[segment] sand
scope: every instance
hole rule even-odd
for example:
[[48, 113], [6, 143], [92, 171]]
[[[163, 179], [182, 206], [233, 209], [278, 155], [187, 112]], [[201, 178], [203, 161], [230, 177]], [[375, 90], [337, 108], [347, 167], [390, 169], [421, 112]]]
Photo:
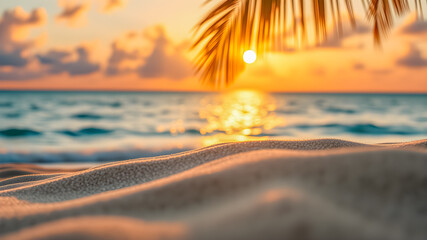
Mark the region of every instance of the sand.
[[302, 141], [268, 141], [228, 143], [168, 156], [122, 161], [84, 169], [43, 168], [32, 165], [4, 165], [0, 167], [0, 239], [302, 239], [371, 239], [375, 240], [388, 239], [427, 239], [427, 140], [406, 143], [369, 145], [333, 139]]

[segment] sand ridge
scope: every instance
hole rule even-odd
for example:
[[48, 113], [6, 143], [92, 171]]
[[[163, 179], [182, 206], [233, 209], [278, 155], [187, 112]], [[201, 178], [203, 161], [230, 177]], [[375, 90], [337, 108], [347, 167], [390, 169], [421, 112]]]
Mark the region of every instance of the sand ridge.
[[[122, 217], [132, 223], [126, 239], [138, 239], [138, 224], [155, 237], [194, 239], [415, 239], [425, 239], [427, 235], [427, 147], [427, 140], [406, 143], [369, 145], [333, 139], [301, 141], [259, 141], [223, 144], [174, 155], [117, 162], [74, 172], [40, 173], [14, 177], [0, 181], [0, 236], [11, 239], [30, 239], [37, 235], [39, 239], [54, 239], [60, 237], [99, 239], [109, 236], [101, 227], [105, 219], [107, 225]], [[167, 232], [166, 228], [146, 226], [179, 226], [177, 231]], [[119, 231], [124, 231], [125, 226], [110, 224]], [[92, 223], [81, 228], [81, 218]]]

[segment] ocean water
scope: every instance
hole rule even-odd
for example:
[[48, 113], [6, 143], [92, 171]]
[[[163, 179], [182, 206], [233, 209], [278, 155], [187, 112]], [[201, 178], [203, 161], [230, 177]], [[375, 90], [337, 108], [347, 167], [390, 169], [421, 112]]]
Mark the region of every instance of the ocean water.
[[4, 91], [0, 92], [0, 163], [17, 162], [55, 163], [62, 162], [100, 162], [161, 155], [179, 152], [223, 142], [263, 139], [288, 139], [337, 138], [368, 143], [385, 143], [417, 140], [427, 138], [427, 95], [391, 94], [309, 94], [265, 93], [249, 90], [240, 90], [225, 93], [131, 92], [30, 92]]

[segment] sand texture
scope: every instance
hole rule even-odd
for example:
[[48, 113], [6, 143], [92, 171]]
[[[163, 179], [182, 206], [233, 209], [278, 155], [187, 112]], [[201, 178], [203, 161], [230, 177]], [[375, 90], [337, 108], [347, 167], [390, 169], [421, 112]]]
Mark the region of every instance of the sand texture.
[[394, 240], [427, 239], [427, 140], [397, 144], [368, 145], [332, 139], [301, 141], [269, 141], [228, 143], [168, 156], [122, 161], [84, 169], [56, 169], [14, 164], [0, 165], [0, 239], [233, 239], [289, 239], [304, 240], [315, 239]]

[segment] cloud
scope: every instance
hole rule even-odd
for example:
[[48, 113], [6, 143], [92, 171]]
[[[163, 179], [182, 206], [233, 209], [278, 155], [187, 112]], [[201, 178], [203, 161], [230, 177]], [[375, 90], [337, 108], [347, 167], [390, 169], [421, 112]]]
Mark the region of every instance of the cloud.
[[410, 47], [409, 51], [406, 56], [404, 56], [401, 58], [397, 60], [397, 64], [403, 66], [411, 68], [415, 68], [426, 67], [427, 65], [427, 59], [424, 59], [421, 54], [421, 51], [413, 44], [411, 44]]
[[356, 29], [343, 29], [343, 32], [341, 36], [334, 36], [319, 44], [317, 47], [324, 48], [341, 48], [344, 40], [354, 36], [366, 34], [370, 32], [370, 30], [369, 26], [363, 23], [360, 22], [362, 21], [358, 21], [357, 20], [358, 24], [355, 28]]
[[[147, 29], [141, 38], [139, 34], [132, 32], [128, 33], [125, 38], [120, 41], [116, 40], [111, 46], [111, 54], [109, 58], [105, 74], [110, 76], [127, 73], [135, 73], [142, 78], [166, 78], [179, 80], [192, 75], [191, 62], [185, 58], [183, 51], [183, 47], [174, 45], [167, 37], [165, 29], [161, 26], [155, 26], [157, 27]], [[142, 42], [147, 39], [153, 47], [149, 55], [145, 54], [141, 47], [128, 49], [132, 41]]]
[[27, 65], [29, 60], [25, 55], [26, 55], [27, 50], [36, 45], [38, 39], [27, 40], [30, 28], [39, 27], [45, 24], [47, 17], [45, 10], [41, 8], [35, 9], [29, 13], [25, 12], [21, 7], [17, 7], [17, 8], [3, 12], [3, 15], [0, 20], [0, 67], [3, 66], [22, 67]]
[[59, 21], [65, 21], [68, 26], [73, 27], [79, 26], [79, 25], [84, 23], [84, 18], [89, 8], [89, 4], [87, 3], [75, 4], [77, 3], [70, 3], [70, 1], [59, 1], [58, 4], [63, 8], [62, 12], [57, 15], [56, 18]]
[[86, 75], [96, 72], [100, 70], [100, 64], [96, 63], [90, 61], [90, 55], [89, 48], [84, 46], [80, 46], [70, 51], [62, 50], [51, 50], [44, 54], [35, 55], [31, 62], [28, 66], [18, 68], [14, 67], [8, 67], [0, 68], [0, 80], [28, 80], [38, 78], [49, 75], [54, 74], [66, 73], [71, 76]]
[[27, 65], [28, 61], [28, 59], [27, 58], [23, 56], [22, 51], [23, 53], [23, 49], [14, 49], [11, 51], [5, 51], [2, 49], [0, 49], [0, 66], [7, 66], [22, 67]]
[[401, 33], [412, 35], [413, 34], [420, 34], [427, 33], [427, 21], [419, 20], [417, 19], [416, 14], [412, 14], [408, 19], [405, 24], [404, 23], [401, 29]]
[[[49, 73], [53, 74], [57, 74], [65, 72], [72, 76], [81, 75], [85, 75], [90, 74], [96, 72], [100, 70], [100, 66], [98, 63], [94, 63], [89, 60], [89, 50], [85, 47], [81, 46], [76, 48], [71, 52], [66, 51], [52, 50], [47, 53], [43, 55], [36, 55], [41, 63], [49, 67]], [[71, 58], [76, 55], [75, 59]]]
[[39, 55], [37, 56], [41, 64], [54, 64], [63, 60], [71, 55], [71, 53], [66, 51], [52, 50], [49, 51], [49, 52], [44, 55]]
[[190, 62], [183, 56], [181, 48], [174, 47], [168, 38], [167, 38], [164, 27], [158, 26], [155, 31], [157, 36], [156, 36], [153, 42], [154, 46], [153, 50], [149, 56], [145, 59], [145, 63], [138, 68], [138, 72], [141, 77], [146, 78], [161, 78], [182, 79], [191, 75], [192, 71]]
[[116, 75], [127, 72], [131, 72], [133, 68], [129, 67], [123, 66], [123, 63], [130, 60], [132, 61], [136, 61], [140, 59], [141, 57], [139, 51], [135, 49], [130, 51], [120, 48], [118, 42], [116, 41], [111, 45], [112, 51], [112, 52], [109, 58], [106, 71], [106, 74], [112, 76], [112, 75]]
[[124, 0], [106, 0], [102, 11], [107, 13], [115, 10], [119, 8], [124, 6], [125, 4]]

